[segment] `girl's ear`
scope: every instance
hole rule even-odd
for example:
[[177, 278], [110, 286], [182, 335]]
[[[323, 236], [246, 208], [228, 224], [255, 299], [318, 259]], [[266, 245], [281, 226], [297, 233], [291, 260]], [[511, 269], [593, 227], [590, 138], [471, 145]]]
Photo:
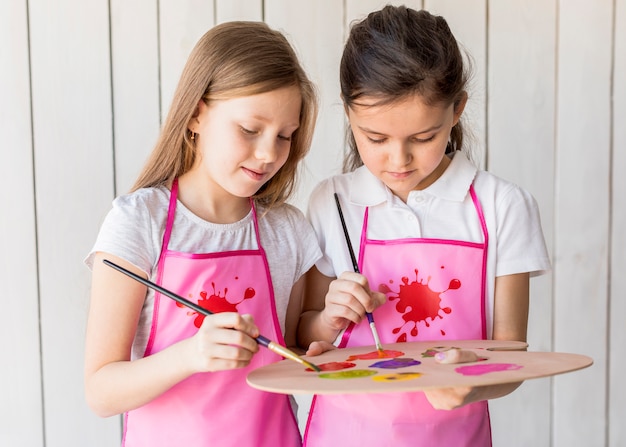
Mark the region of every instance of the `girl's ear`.
[[204, 100], [200, 99], [188, 124], [188, 130], [194, 133], [198, 133], [197, 131], [197, 127], [200, 122], [199, 117], [206, 107]]
[[466, 91], [463, 91], [458, 99], [455, 101], [454, 106], [454, 122], [453, 126], [457, 124], [463, 112], [468, 99], [468, 95]]

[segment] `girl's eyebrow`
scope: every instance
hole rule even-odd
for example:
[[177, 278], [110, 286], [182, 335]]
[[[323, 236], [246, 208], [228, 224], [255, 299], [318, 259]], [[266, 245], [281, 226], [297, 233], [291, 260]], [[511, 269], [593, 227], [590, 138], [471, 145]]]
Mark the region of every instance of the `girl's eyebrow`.
[[[438, 125], [434, 125], [427, 129], [413, 133], [411, 136], [419, 135], [430, 132], [439, 130], [443, 125], [444, 124], [440, 124]], [[376, 135], [385, 136], [386, 134], [370, 129], [364, 126], [357, 126], [358, 128], [364, 132]]]
[[[271, 119], [263, 115], [257, 114], [250, 116], [251, 119], [260, 121], [261, 122], [268, 123], [272, 121]], [[291, 128], [292, 127], [296, 129], [300, 127], [300, 122], [290, 122], [285, 124], [286, 129], [287, 128]]]

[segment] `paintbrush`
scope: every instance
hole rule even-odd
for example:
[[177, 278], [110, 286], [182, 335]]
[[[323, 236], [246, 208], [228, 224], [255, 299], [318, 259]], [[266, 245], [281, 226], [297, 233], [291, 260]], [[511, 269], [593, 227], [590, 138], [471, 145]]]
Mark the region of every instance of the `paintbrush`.
[[[354, 271], [357, 273], [360, 273], [360, 271], [352, 246], [344, 218], [339, 200], [337, 193], [334, 193], [334, 197], [341, 222], [346, 242], [348, 248]], [[366, 311], [366, 314], [369, 324], [375, 343], [377, 349], [380, 355], [384, 352], [379, 338], [372, 313]]]
[[[203, 315], [207, 316], [214, 313], [174, 293], [110, 261], [105, 259], [103, 263], [123, 273], [148, 287], [153, 289], [183, 305]], [[294, 352], [267, 338], [262, 335], [258, 335], [255, 339], [259, 345], [263, 346], [283, 357], [297, 362], [320, 373], [321, 369], [316, 365], [303, 359]]]

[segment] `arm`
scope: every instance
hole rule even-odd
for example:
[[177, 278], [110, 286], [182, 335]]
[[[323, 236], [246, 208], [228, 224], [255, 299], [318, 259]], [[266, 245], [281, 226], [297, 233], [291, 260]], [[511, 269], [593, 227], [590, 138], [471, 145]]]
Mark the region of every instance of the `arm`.
[[223, 313], [207, 317], [196, 335], [173, 345], [153, 355], [130, 362], [131, 348], [147, 290], [145, 286], [103, 264], [102, 259], [106, 258], [141, 276], [147, 276], [130, 263], [112, 255], [97, 253], [94, 261], [91, 297], [86, 334], [85, 357], [85, 390], [87, 402], [94, 412], [104, 418], [143, 406], [182, 380], [197, 372], [225, 370], [247, 365], [254, 352], [259, 348], [253, 338], [259, 334], [250, 316], [241, 316], [235, 313]]
[[371, 312], [386, 301], [384, 293], [370, 291], [367, 280], [363, 275], [352, 272], [345, 272], [335, 279], [324, 275], [314, 267], [306, 274], [305, 283], [304, 301], [297, 332], [298, 344], [305, 349], [313, 342], [320, 341], [331, 343], [337, 338], [338, 334], [352, 322], [359, 323], [364, 317], [366, 312]]
[[293, 285], [286, 313], [284, 338], [286, 347], [290, 349], [296, 348], [295, 351], [298, 352], [297, 337], [297, 331], [298, 321], [302, 310], [305, 279], [305, 275], [302, 275], [298, 281]]
[[[495, 293], [493, 335], [494, 340], [526, 341], [529, 304], [529, 273], [517, 274], [497, 277], [495, 283]], [[436, 409], [453, 409], [474, 402], [502, 397], [512, 392], [519, 387], [522, 383], [511, 383], [491, 386], [437, 389], [426, 391], [426, 396], [431, 404]]]

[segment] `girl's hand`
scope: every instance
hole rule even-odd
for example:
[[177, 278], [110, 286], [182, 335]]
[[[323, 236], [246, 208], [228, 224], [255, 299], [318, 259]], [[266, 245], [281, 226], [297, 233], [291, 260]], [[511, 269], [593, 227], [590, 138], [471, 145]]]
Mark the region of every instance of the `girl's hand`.
[[258, 351], [259, 347], [255, 339], [259, 335], [259, 331], [251, 315], [242, 315], [232, 312], [224, 312], [206, 316], [199, 330], [190, 340], [190, 348], [189, 357], [193, 369], [198, 372], [212, 372], [244, 367], [248, 365], [253, 355]]
[[308, 349], [304, 355], [311, 356], [315, 356], [331, 350], [337, 349], [333, 344], [325, 341], [315, 341], [310, 344]]
[[455, 409], [467, 404], [475, 401], [474, 396], [479, 388], [473, 387], [456, 387], [452, 388], [443, 388], [426, 390], [425, 393], [426, 397], [434, 409], [439, 410], [450, 410]]
[[[450, 410], [455, 409], [467, 404], [490, 397], [488, 387], [452, 387], [450, 388], [433, 389], [425, 391], [426, 397], [435, 410]], [[463, 350], [456, 348], [445, 351], [438, 352], [435, 356], [435, 362], [443, 364], [447, 364], [466, 363], [479, 361], [480, 357], [474, 352], [469, 350]]]
[[435, 355], [435, 362], [442, 364], [448, 364], [463, 363], [476, 362], [481, 358], [474, 352], [469, 350], [462, 350], [457, 348], [453, 348], [448, 350], [439, 352]]
[[[441, 410], [451, 410], [462, 406], [470, 402], [474, 388], [470, 387], [456, 387], [454, 388], [445, 388], [428, 390], [424, 393], [434, 409]], [[443, 364], [448, 364], [474, 362], [479, 359], [478, 355], [472, 351], [457, 349], [455, 348], [445, 351], [438, 352], [435, 356], [435, 362]]]
[[346, 328], [351, 322], [358, 323], [364, 318], [366, 312], [372, 312], [386, 301], [386, 297], [383, 293], [371, 291], [367, 280], [363, 275], [353, 272], [344, 272], [336, 279], [330, 283], [330, 286], [325, 298], [325, 306], [320, 316], [323, 323], [328, 327], [338, 332]]

